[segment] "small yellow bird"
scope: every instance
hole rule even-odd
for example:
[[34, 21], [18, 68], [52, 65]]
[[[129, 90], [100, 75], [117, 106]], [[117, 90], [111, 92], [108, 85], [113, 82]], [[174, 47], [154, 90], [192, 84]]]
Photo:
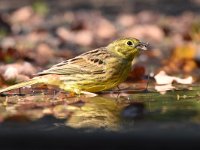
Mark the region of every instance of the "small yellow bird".
[[37, 76], [29, 80], [0, 90], [0, 93], [19, 88], [36, 84], [46, 84], [58, 86], [60, 89], [64, 89], [66, 91], [73, 92], [77, 94], [102, 91], [115, 87], [126, 79], [128, 75], [131, 70], [132, 65], [132, 61], [140, 54], [141, 50], [146, 50], [147, 44], [142, 42], [137, 39], [133, 38], [123, 38], [112, 42], [108, 46], [89, 51], [78, 56], [74, 58], [67, 60], [57, 64], [48, 69], [38, 73]]

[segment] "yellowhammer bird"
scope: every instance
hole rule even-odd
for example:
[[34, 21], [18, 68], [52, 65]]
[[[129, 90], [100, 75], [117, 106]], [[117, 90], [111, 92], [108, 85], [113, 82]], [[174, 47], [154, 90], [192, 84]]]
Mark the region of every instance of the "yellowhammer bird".
[[53, 66], [52, 67], [37, 74], [37, 76], [29, 80], [0, 90], [0, 93], [15, 89], [40, 83], [58, 86], [60, 88], [78, 94], [90, 92], [96, 92], [105, 90], [110, 89], [116, 86], [127, 78], [128, 74], [131, 70], [132, 65], [132, 61], [139, 55], [141, 50], [146, 50], [147, 44], [142, 42], [137, 39], [133, 38], [123, 38], [110, 43], [108, 46], [89, 51], [80, 55], [76, 57], [62, 62]]

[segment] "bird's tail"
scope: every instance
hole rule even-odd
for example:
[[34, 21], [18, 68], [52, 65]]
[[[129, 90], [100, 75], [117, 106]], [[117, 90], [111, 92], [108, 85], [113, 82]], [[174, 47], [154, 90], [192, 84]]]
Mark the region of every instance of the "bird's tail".
[[16, 89], [27, 86], [30, 86], [34, 84], [40, 83], [40, 80], [38, 78], [35, 78], [31, 79], [31, 80], [20, 83], [10, 86], [6, 88], [0, 89], [0, 93], [5, 92]]

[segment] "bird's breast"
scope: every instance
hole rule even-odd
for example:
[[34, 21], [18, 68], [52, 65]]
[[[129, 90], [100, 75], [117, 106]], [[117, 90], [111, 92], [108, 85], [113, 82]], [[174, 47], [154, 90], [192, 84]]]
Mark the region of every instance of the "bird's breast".
[[124, 81], [124, 79], [125, 81], [128, 75], [131, 70], [131, 62], [129, 61], [123, 60], [119, 60], [121, 61], [114, 61], [112, 62], [111, 60], [110, 65], [109, 63], [106, 71], [106, 76], [107, 78], [105, 79], [113, 83], [114, 84], [118, 84]]

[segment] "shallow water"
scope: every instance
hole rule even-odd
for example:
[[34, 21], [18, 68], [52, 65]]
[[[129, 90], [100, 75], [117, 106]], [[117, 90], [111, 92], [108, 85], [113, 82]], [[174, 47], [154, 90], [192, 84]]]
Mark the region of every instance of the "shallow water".
[[[82, 96], [73, 98], [61, 95], [54, 95], [36, 94], [21, 96], [0, 97], [0, 119], [2, 123], [9, 122], [11, 121], [17, 123], [30, 122], [28, 123], [34, 122], [47, 116], [51, 116], [55, 117], [54, 124], [57, 128], [65, 126], [77, 129], [81, 128], [94, 129], [102, 129], [114, 131], [126, 132], [132, 130], [148, 129], [149, 128], [163, 129], [167, 130], [173, 128], [185, 127], [191, 124], [196, 126], [200, 126], [200, 96], [199, 87], [195, 85], [189, 86], [176, 85], [176, 90], [166, 92], [164, 95], [160, 94], [150, 87], [148, 92], [140, 91], [128, 92], [134, 94], [128, 94], [123, 92], [115, 94], [114, 93], [106, 92], [96, 97], [88, 97]], [[61, 118], [63, 122], [59, 124]], [[46, 122], [48, 125], [48, 120]]]

